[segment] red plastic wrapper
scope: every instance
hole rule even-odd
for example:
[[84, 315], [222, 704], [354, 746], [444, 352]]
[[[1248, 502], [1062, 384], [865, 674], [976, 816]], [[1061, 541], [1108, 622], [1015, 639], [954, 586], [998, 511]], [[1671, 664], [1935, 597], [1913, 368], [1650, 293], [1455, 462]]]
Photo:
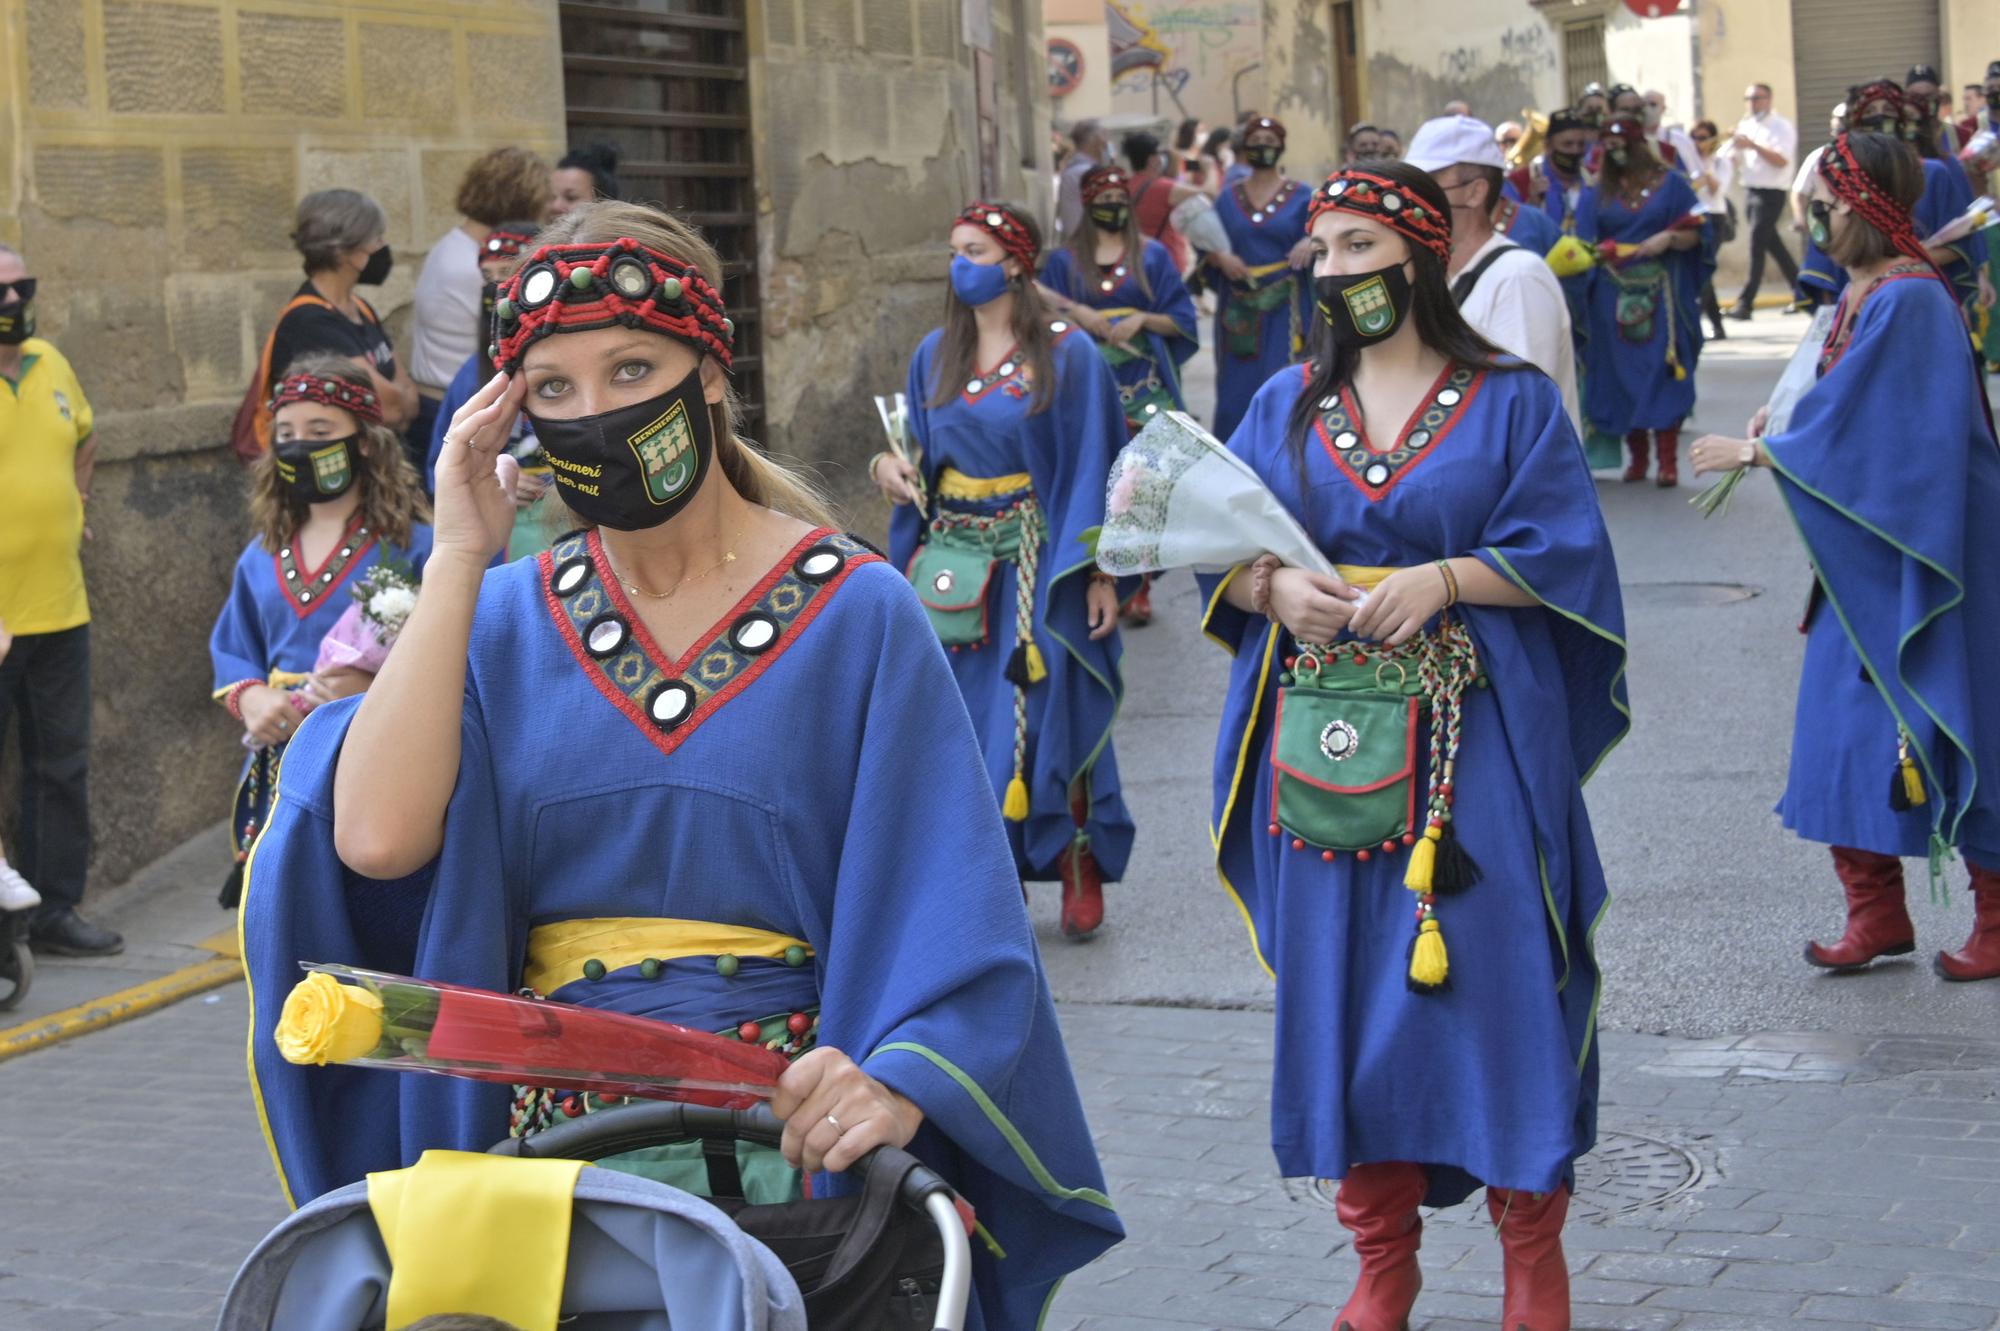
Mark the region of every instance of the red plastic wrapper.
[[280, 1050], [290, 1061], [366, 1067], [735, 1108], [770, 1099], [789, 1061], [760, 1045], [637, 1016], [329, 964], [306, 963], [307, 977], [288, 1000], [276, 1034]]

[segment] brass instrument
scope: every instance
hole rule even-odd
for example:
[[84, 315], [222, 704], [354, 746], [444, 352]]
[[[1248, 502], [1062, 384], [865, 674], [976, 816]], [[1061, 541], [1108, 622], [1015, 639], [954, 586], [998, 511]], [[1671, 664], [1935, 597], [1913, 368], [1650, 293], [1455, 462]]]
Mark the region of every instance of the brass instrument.
[[1545, 113], [1525, 107], [1520, 115], [1525, 128], [1523, 134], [1505, 156], [1509, 170], [1517, 170], [1529, 166], [1545, 147], [1549, 118]]

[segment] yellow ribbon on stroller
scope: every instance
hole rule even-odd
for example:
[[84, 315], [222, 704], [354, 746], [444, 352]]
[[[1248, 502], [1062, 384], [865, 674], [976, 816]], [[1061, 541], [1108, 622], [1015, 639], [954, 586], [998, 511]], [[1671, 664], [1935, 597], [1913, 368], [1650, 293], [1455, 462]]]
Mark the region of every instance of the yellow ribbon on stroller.
[[534, 1160], [430, 1149], [410, 1168], [367, 1175], [369, 1205], [392, 1264], [386, 1328], [391, 1331], [439, 1314], [474, 1314], [501, 1319], [525, 1331], [556, 1331], [565, 1283], [575, 1185], [585, 1162], [573, 1160]]

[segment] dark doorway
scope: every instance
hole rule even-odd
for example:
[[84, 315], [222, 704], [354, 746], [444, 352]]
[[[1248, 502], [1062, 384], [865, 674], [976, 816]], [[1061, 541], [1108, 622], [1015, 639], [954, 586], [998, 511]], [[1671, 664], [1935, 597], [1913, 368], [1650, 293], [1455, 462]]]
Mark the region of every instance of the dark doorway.
[[1352, 0], [1332, 0], [1331, 19], [1335, 68], [1333, 72], [1339, 115], [1339, 133], [1344, 136], [1353, 126], [1363, 120], [1358, 54], [1359, 46], [1356, 14]]
[[762, 350], [755, 263], [757, 253], [745, 0], [562, 0], [559, 7], [570, 143], [606, 142], [620, 151], [619, 174], [628, 198], [665, 206], [701, 228], [724, 259], [724, 298], [735, 326], [734, 378], [754, 433], [762, 433]]

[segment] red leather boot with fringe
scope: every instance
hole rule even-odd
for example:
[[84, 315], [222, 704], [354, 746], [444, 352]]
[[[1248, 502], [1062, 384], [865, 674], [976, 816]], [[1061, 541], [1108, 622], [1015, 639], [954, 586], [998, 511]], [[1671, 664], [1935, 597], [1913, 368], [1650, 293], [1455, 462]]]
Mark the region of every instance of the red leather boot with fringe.
[[1414, 1163], [1388, 1162], [1352, 1166], [1335, 1193], [1339, 1222], [1354, 1235], [1351, 1246], [1361, 1265], [1356, 1287], [1335, 1321], [1334, 1331], [1407, 1331], [1410, 1315], [1423, 1282], [1417, 1258], [1422, 1233], [1418, 1208], [1429, 1184], [1423, 1167]]
[[1553, 1193], [1541, 1194], [1488, 1188], [1488, 1206], [1503, 1248], [1504, 1291], [1502, 1324], [1505, 1331], [1570, 1331], [1571, 1315], [1569, 1277], [1560, 1238], [1569, 1202], [1568, 1187], [1558, 1187]]

